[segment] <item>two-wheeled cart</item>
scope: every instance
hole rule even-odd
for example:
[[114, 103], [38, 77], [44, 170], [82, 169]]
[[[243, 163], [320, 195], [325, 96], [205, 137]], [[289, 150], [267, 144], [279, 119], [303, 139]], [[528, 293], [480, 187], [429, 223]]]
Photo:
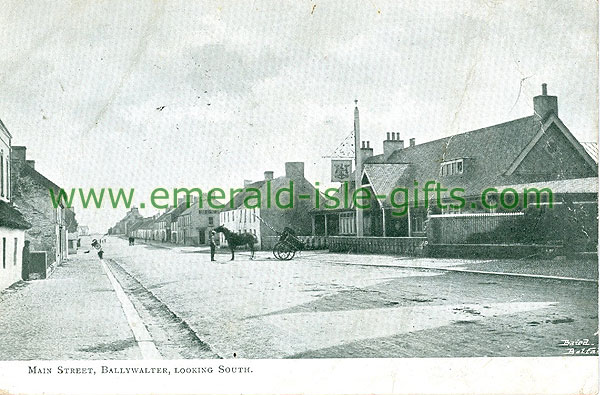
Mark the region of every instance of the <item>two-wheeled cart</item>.
[[279, 237], [279, 241], [275, 245], [273, 249], [273, 253], [276, 259], [281, 260], [290, 260], [294, 258], [296, 252], [301, 251], [305, 248], [305, 243], [300, 240], [293, 232], [291, 229], [286, 227]]

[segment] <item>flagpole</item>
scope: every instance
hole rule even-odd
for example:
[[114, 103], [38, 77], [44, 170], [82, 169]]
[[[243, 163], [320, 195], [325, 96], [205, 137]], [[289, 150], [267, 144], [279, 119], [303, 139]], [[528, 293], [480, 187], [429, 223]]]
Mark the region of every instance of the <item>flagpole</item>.
[[[355, 169], [355, 190], [356, 192], [361, 185], [362, 171], [362, 159], [360, 149], [360, 134], [359, 111], [357, 105], [358, 100], [355, 100], [354, 121], [354, 125]], [[363, 214], [362, 209], [355, 207], [356, 213], [356, 233], [357, 237], [363, 237]]]

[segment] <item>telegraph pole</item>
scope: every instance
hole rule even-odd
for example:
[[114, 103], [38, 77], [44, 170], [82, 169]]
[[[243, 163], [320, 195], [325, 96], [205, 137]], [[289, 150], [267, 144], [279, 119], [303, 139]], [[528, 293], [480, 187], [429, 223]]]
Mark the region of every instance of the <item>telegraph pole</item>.
[[[357, 105], [358, 100], [355, 100], [354, 120], [355, 160], [355, 192], [361, 186], [362, 170], [363, 166], [362, 161], [362, 157], [360, 149], [360, 134], [359, 111]], [[363, 213], [362, 209], [355, 207], [356, 213], [356, 233], [357, 237], [363, 237]]]

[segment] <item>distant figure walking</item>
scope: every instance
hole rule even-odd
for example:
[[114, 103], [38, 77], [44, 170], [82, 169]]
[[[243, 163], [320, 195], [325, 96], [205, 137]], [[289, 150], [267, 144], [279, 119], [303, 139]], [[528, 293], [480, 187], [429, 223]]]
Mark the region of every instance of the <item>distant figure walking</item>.
[[254, 258], [254, 244], [258, 242], [257, 238], [253, 234], [249, 233], [236, 234], [221, 225], [213, 230], [217, 233], [223, 233], [229, 247], [231, 251], [231, 260], [234, 261], [234, 249], [239, 246], [248, 246], [251, 252], [251, 256], [250, 260]]
[[212, 231], [211, 229], [209, 237], [210, 251], [211, 257], [211, 261], [215, 261], [216, 241], [216, 233], [213, 229]]
[[26, 240], [24, 243], [24, 246], [22, 250], [22, 278], [24, 281], [29, 279], [30, 261], [30, 241]]
[[132, 236], [131, 236], [128, 238], [129, 242], [129, 246], [134, 246], [135, 244], [135, 238]]
[[91, 244], [97, 251], [98, 249], [98, 255], [100, 259], [103, 259], [103, 252], [101, 244], [95, 239], [93, 239]]

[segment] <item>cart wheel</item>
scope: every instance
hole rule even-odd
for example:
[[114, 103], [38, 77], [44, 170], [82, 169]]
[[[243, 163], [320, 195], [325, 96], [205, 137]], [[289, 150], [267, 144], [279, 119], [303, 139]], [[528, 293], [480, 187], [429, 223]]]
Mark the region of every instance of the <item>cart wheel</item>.
[[296, 251], [294, 250], [290, 250], [292, 251], [289, 251], [287, 256], [286, 259], [287, 260], [292, 260], [294, 258]]
[[287, 246], [286, 244], [282, 242], [277, 242], [279, 243], [276, 243], [273, 249], [273, 253], [276, 259], [280, 260], [284, 260], [286, 259], [284, 254], [285, 254], [287, 250]]
[[276, 259], [278, 260], [282, 260], [281, 256], [278, 250], [274, 250], [273, 253]]

